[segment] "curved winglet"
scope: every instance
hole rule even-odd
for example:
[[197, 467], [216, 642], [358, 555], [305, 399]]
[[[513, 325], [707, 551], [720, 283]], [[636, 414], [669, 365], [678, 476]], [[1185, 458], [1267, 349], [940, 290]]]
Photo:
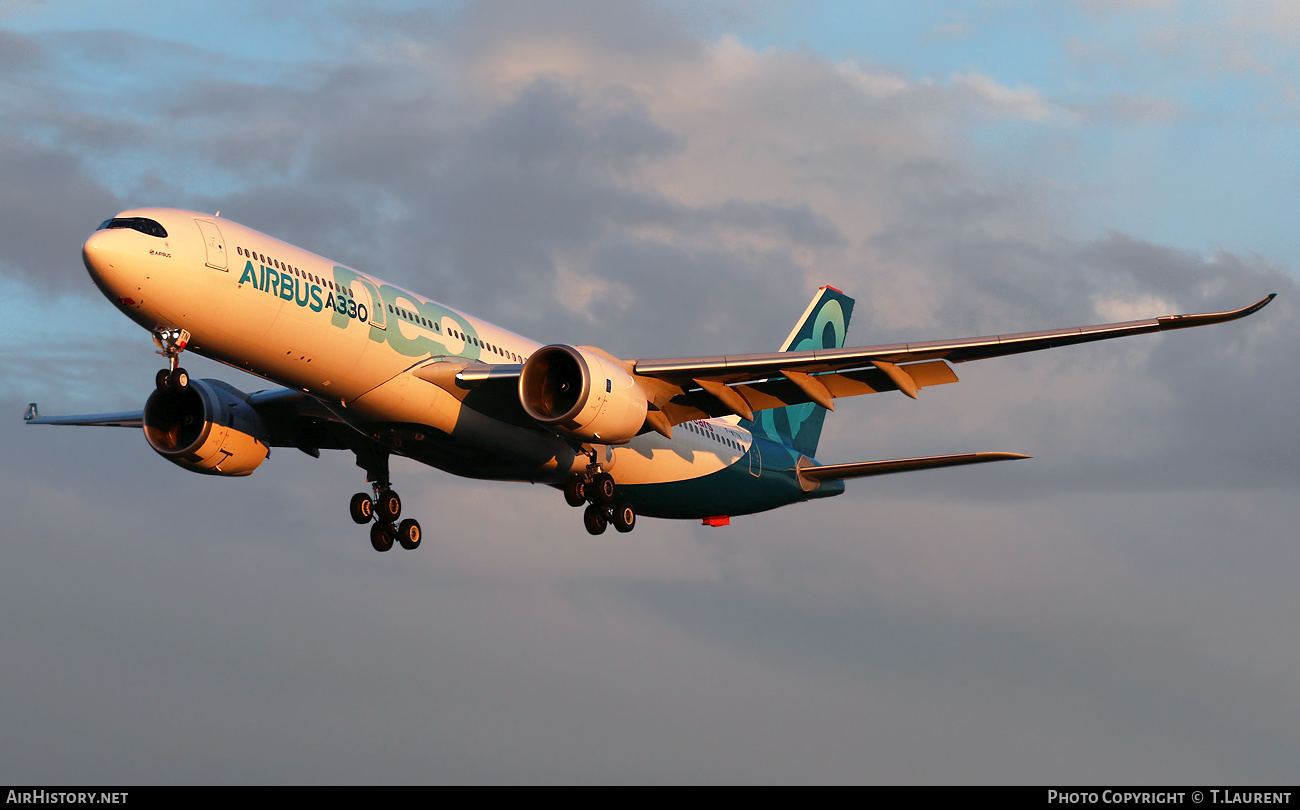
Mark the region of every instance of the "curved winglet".
[[1276, 297], [1276, 293], [1272, 293], [1258, 301], [1240, 309], [1214, 313], [1190, 314], [1182, 315], [1164, 316], [1157, 319], [1161, 330], [1185, 328], [1231, 321], [1251, 315], [1264, 307]]

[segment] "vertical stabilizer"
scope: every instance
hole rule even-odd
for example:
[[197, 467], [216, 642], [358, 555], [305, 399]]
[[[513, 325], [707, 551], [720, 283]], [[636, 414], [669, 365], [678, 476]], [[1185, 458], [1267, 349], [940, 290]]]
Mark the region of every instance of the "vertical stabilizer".
[[[801, 351], [844, 347], [847, 329], [854, 305], [854, 300], [833, 287], [826, 286], [819, 289], [805, 312], [781, 346], [781, 351]], [[815, 455], [827, 409], [813, 402], [756, 412], [753, 423], [741, 422], [744, 426], [790, 446], [800, 453], [811, 457]]]

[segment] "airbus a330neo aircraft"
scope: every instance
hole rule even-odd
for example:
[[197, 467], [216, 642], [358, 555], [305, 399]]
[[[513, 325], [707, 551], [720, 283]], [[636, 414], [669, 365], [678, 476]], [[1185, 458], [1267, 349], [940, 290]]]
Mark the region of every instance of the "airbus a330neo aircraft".
[[[468, 478], [542, 482], [559, 488], [570, 505], [583, 507], [588, 532], [631, 531], [638, 515], [690, 519], [723, 526], [734, 516], [842, 493], [845, 478], [1027, 457], [1011, 453], [980, 453], [825, 465], [813, 459], [826, 412], [838, 397], [897, 390], [914, 399], [923, 387], [958, 381], [949, 364], [1130, 335], [1218, 323], [1246, 316], [1268, 304], [1272, 295], [1242, 309], [1058, 330], [859, 348], [843, 348], [854, 300], [830, 287], [820, 289], [778, 353], [625, 361], [595, 347], [539, 343], [230, 221], [180, 209], [127, 210], [104, 222], [83, 244], [83, 260], [95, 284], [122, 312], [151, 332], [167, 363], [141, 411], [81, 416], [42, 417], [29, 405], [29, 424], [136, 426], [157, 453], [189, 471], [226, 476], [247, 476], [267, 458], [270, 447], [295, 447], [318, 458], [320, 449], [350, 449], [374, 490], [352, 496], [351, 515], [358, 524], [369, 524], [375, 550], [419, 547], [422, 529], [414, 519], [400, 520], [401, 501], [389, 482], [389, 457], [396, 453]], [[285, 387], [248, 395], [219, 380], [192, 380], [178, 362], [186, 349], [269, 379]]]

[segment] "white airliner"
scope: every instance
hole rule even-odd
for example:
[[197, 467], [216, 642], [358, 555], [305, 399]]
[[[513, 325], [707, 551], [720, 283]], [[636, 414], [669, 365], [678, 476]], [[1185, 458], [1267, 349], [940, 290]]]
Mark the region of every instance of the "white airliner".
[[[196, 212], [158, 208], [125, 211], [104, 222], [83, 244], [83, 260], [95, 284], [121, 311], [150, 332], [167, 361], [142, 411], [42, 418], [33, 403], [25, 415], [30, 424], [111, 425], [141, 428], [154, 451], [187, 470], [226, 477], [248, 475], [268, 457], [270, 447], [295, 447], [318, 458], [321, 449], [351, 450], [374, 491], [353, 496], [350, 511], [357, 524], [369, 524], [375, 550], [419, 547], [422, 529], [415, 519], [399, 520], [402, 505], [389, 480], [389, 456], [399, 454], [452, 473], [474, 478], [547, 483], [561, 489], [570, 505], [583, 507], [588, 532], [631, 531], [638, 515], [728, 524], [729, 518], [841, 493], [844, 479], [921, 469], [1026, 458], [1014, 453], [978, 453], [825, 465], [813, 459], [825, 415], [839, 397], [895, 390], [914, 398], [923, 387], [958, 381], [949, 364], [1105, 339], [1223, 322], [1247, 316], [1269, 303], [1273, 294], [1243, 309], [1065, 329], [932, 342], [843, 348], [854, 300], [830, 287], [820, 289], [778, 353], [625, 361], [595, 347], [538, 343], [231, 221]], [[219, 380], [192, 380], [178, 362], [186, 349], [269, 379], [283, 388], [246, 394]]]

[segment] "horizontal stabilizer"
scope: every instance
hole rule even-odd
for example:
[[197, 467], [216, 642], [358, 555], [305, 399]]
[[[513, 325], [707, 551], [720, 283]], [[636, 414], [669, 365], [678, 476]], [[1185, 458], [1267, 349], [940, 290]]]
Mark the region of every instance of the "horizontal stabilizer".
[[1005, 452], [982, 452], [936, 456], [814, 466], [810, 460], [802, 459], [797, 468], [800, 479], [814, 485], [824, 481], [864, 477], [936, 468], [1031, 458], [1027, 455]]

